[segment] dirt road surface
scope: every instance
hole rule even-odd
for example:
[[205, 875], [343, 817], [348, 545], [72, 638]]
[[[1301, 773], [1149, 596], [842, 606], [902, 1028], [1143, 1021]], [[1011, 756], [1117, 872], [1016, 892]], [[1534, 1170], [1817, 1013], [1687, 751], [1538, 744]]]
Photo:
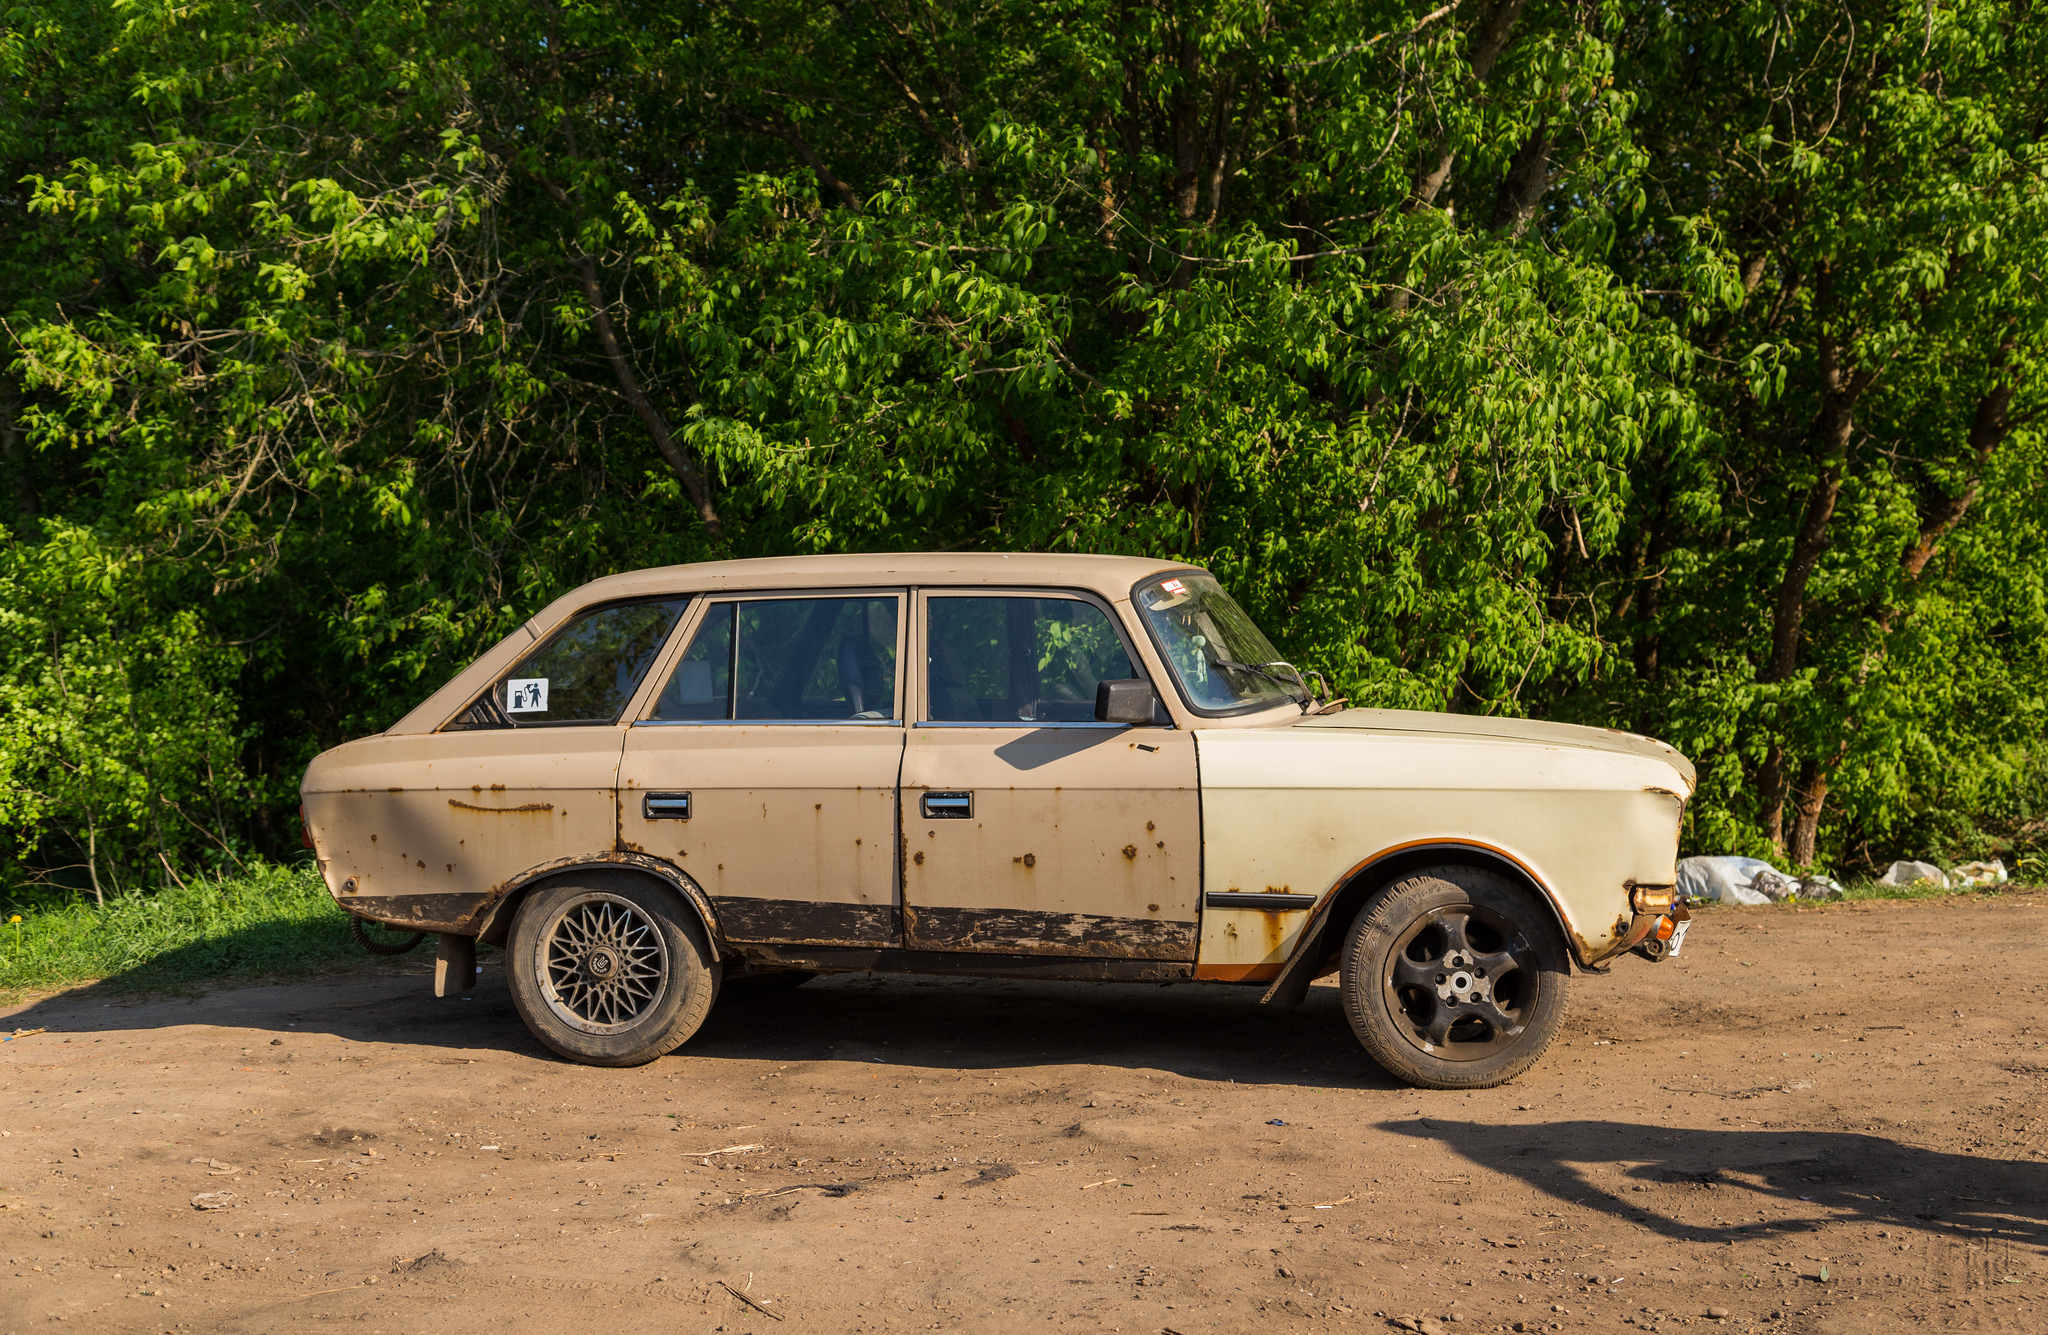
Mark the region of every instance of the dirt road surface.
[[1593, 1331], [2048, 1330], [2048, 1051], [2041, 896], [1704, 913], [1681, 959], [1577, 978], [1565, 1037], [1514, 1086], [1473, 1094], [1419, 1092], [1394, 1084], [1356, 1048], [1328, 986], [1297, 1011], [1265, 1009], [1244, 989], [839, 978], [778, 995], [726, 998], [685, 1051], [639, 1070], [597, 1070], [555, 1061], [525, 1034], [494, 964], [473, 999], [435, 1001], [421, 973], [218, 990], [199, 998], [121, 1003], [86, 989], [10, 1009], [0, 1027], [49, 1030], [0, 1045], [0, 1330], [506, 1332], [1174, 1331]]

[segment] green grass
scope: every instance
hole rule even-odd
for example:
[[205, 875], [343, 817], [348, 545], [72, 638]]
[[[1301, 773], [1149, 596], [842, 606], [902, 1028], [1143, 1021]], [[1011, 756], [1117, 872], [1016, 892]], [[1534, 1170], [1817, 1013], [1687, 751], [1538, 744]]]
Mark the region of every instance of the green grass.
[[370, 961], [349, 935], [347, 916], [334, 904], [313, 867], [259, 864], [248, 875], [218, 880], [195, 878], [188, 887], [122, 895], [99, 909], [87, 895], [30, 891], [0, 892], [0, 998], [101, 980], [119, 990], [172, 991], [210, 980], [305, 971]]
[[2028, 894], [2040, 891], [2043, 887], [2039, 884], [2015, 880], [1999, 885], [1944, 889], [1927, 882], [1906, 886], [1885, 885], [1874, 881], [1845, 883], [1842, 901], [1909, 900], [1967, 897], [1993, 897], [2006, 894]]

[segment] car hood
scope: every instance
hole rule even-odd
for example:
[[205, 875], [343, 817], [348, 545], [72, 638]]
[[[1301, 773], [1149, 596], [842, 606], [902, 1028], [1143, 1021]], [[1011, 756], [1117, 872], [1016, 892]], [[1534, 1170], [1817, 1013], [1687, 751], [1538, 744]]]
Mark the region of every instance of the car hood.
[[1678, 751], [1662, 741], [1618, 730], [1524, 719], [1388, 709], [1352, 708], [1337, 714], [1300, 719], [1288, 726], [1385, 732], [1424, 733], [1525, 742], [1538, 745], [1576, 747], [1659, 760], [1678, 770], [1689, 788], [1696, 784], [1696, 768]]

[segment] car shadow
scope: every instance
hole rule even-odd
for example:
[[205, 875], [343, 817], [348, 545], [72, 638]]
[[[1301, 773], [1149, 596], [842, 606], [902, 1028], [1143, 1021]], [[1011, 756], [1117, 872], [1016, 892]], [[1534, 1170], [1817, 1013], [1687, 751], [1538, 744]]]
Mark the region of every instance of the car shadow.
[[1543, 1194], [1633, 1223], [1676, 1241], [1713, 1243], [1812, 1232], [1824, 1223], [1854, 1222], [1952, 1234], [1959, 1237], [2019, 1240], [2048, 1249], [2048, 1164], [1930, 1150], [1866, 1132], [1753, 1129], [1702, 1130], [1594, 1120], [1497, 1125], [1471, 1121], [1421, 1118], [1379, 1124], [1388, 1132], [1437, 1142], [1476, 1166], [1511, 1176]]
[[[849, 974], [821, 978], [793, 991], [751, 993], [736, 987], [723, 994], [697, 1035], [665, 1061], [739, 1059], [785, 1063], [852, 1061], [866, 1065], [963, 1070], [1048, 1068], [1092, 1064], [1161, 1071], [1200, 1081], [1388, 1091], [1403, 1088], [1363, 1054], [1343, 1018], [1335, 987], [1315, 987], [1300, 1008], [1261, 1007], [1259, 987], [1070, 982]], [[416, 954], [335, 974], [211, 986], [177, 995], [138, 994], [119, 980], [44, 997], [0, 1021], [0, 1030], [46, 1028], [64, 1034], [203, 1025], [286, 1036], [327, 1033], [352, 1041], [516, 1054], [557, 1062], [524, 1028], [505, 984], [502, 954], [485, 954], [479, 986], [465, 997], [438, 999], [431, 994], [432, 957], [424, 948]]]

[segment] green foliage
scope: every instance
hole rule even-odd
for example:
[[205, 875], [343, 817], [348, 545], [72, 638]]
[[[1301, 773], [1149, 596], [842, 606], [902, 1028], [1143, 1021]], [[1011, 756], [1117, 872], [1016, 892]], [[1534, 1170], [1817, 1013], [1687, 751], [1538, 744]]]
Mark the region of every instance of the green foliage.
[[[0, 474], [13, 508], [0, 786], [15, 875], [52, 871], [109, 838], [106, 868], [126, 887], [199, 857], [287, 850], [298, 771], [320, 746], [383, 726], [558, 592], [618, 568], [764, 553], [950, 548], [1141, 551], [1214, 568], [1289, 653], [1362, 703], [1547, 715], [1663, 734], [1702, 763], [1687, 844], [1848, 867], [1941, 845], [1970, 853], [2029, 843], [2047, 675], [2043, 383], [2048, 27], [2009, 4], [1664, 7], [1177, 0], [1133, 9], [1084, 0], [892, 0], [673, 7], [614, 0], [281, 6], [266, 0], [43, 0], [10, 8], [0, 30], [0, 237]], [[117, 700], [65, 714], [58, 665]], [[80, 602], [81, 561], [122, 572], [97, 603]]]
[[259, 864], [247, 873], [224, 879], [202, 878], [148, 895], [135, 890], [110, 899], [102, 910], [74, 894], [23, 891], [0, 901], [0, 996], [100, 980], [128, 990], [167, 990], [198, 981], [296, 971], [363, 961], [365, 955], [349, 936], [346, 915], [336, 907], [312, 867]]
[[92, 532], [59, 521], [47, 521], [42, 544], [14, 543], [0, 549], [0, 834], [0, 879], [60, 878], [100, 895], [122, 889], [121, 870], [148, 869], [152, 856], [202, 863], [218, 860], [250, 802], [239, 768], [243, 748], [233, 684], [240, 665], [237, 653], [211, 641], [197, 612], [171, 597], [153, 597], [141, 562], [108, 549]]

